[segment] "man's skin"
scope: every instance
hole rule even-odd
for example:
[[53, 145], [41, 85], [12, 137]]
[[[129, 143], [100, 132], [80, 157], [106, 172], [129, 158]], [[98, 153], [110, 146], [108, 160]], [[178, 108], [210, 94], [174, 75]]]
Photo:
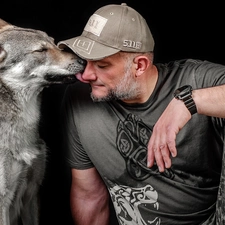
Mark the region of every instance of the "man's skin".
[[[154, 127], [153, 132], [148, 145], [148, 162], [147, 166], [152, 167], [155, 160], [161, 172], [163, 172], [167, 168], [171, 168], [171, 154], [174, 158], [178, 153], [176, 147], [176, 136], [178, 133], [191, 118], [191, 114], [190, 113], [182, 101], [176, 99], [174, 97], [158, 120]], [[200, 114], [215, 117], [225, 118], [225, 85], [221, 85], [219, 86], [213, 87], [195, 90], [193, 90], [192, 95], [197, 108], [197, 113]]]

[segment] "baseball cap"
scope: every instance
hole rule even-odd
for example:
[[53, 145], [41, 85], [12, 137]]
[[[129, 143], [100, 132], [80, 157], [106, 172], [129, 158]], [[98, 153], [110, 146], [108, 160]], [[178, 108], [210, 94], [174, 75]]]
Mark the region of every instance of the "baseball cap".
[[97, 10], [89, 19], [81, 35], [67, 40], [61, 41], [57, 44], [59, 48], [63, 49], [67, 46], [79, 56], [82, 58], [89, 60], [98, 60], [114, 54], [120, 51], [131, 52], [148, 52], [154, 50], [154, 40], [150, 30], [147, 24], [145, 19], [135, 10], [127, 5], [125, 2], [120, 5], [116, 4], [110, 4], [102, 7]]

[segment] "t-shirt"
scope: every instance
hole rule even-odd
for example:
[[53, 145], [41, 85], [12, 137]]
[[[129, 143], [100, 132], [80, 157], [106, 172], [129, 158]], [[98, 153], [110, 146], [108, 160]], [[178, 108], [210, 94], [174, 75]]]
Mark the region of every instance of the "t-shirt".
[[64, 146], [67, 152], [67, 159], [70, 167], [78, 169], [96, 168], [104, 181], [110, 194], [115, 210], [119, 224], [124, 225], [176, 225], [191, 225], [200, 224], [206, 220], [215, 210], [221, 170], [221, 163], [224, 141], [224, 119], [197, 114], [192, 115], [191, 119], [176, 136], [176, 145], [178, 152], [178, 156], [172, 159], [172, 167], [163, 173], [159, 172], [156, 165], [149, 169], [146, 165], [147, 146], [154, 125], [162, 113], [174, 96], [173, 94], [176, 89], [184, 85], [190, 85], [195, 89], [210, 87], [225, 83], [225, 66], [205, 61], [187, 59], [161, 64], [156, 64], [158, 71], [158, 80], [155, 88], [148, 101], [142, 104], [127, 104], [119, 100], [100, 102], [93, 102], [90, 96], [91, 89], [89, 84], [79, 82], [69, 85], [65, 93], [63, 109], [64, 113], [63, 130], [65, 137]]

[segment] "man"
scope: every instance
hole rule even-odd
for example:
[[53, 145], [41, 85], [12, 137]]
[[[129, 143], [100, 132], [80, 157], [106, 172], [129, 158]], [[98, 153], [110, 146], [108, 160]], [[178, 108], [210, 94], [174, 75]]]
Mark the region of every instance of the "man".
[[[63, 111], [63, 131], [65, 139], [63, 145], [68, 153], [67, 157], [72, 173], [71, 198], [71, 210], [76, 225], [104, 225], [109, 224], [109, 195], [113, 203], [119, 224], [136, 224], [140, 225], [153, 224], [157, 225], [216, 224], [216, 205], [220, 179], [224, 142], [225, 92], [225, 66], [206, 61], [194, 60], [181, 60], [164, 64], [153, 64], [154, 39], [147, 24], [143, 17], [135, 10], [124, 3], [120, 5], [107, 5], [99, 9], [92, 15], [87, 23], [81, 36], [60, 42], [58, 46], [62, 48], [68, 47], [87, 62], [85, 71], [76, 77], [82, 81], [68, 87], [64, 96]], [[217, 212], [222, 209], [218, 207]]]

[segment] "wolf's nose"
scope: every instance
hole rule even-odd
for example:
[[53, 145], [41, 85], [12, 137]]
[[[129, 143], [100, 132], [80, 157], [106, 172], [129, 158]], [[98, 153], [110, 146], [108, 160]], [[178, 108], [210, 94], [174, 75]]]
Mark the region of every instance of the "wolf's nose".
[[79, 58], [78, 59], [78, 63], [79, 63], [84, 66], [86, 66], [87, 63], [86, 60]]

